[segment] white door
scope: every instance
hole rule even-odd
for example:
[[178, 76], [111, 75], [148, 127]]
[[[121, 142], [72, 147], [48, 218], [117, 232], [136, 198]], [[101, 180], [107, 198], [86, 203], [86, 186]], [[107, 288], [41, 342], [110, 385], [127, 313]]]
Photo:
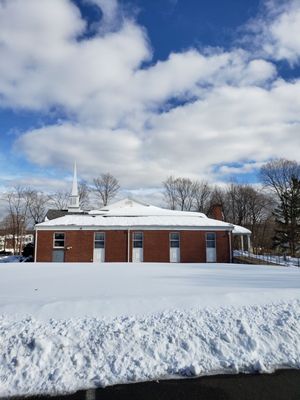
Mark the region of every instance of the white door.
[[214, 233], [207, 233], [206, 236], [206, 262], [210, 262], [212, 263], [217, 261], [216, 252], [216, 234]]
[[98, 263], [104, 262], [105, 260], [105, 236], [104, 232], [96, 232], [94, 238], [94, 247], [93, 262]]
[[133, 232], [133, 241], [132, 258], [132, 262], [143, 262], [143, 233], [141, 232]]
[[143, 262], [143, 248], [133, 248], [133, 257], [132, 261], [137, 263], [139, 262]]
[[180, 249], [178, 248], [172, 248], [171, 246], [170, 251], [170, 262], [177, 263], [181, 262], [180, 261]]
[[207, 248], [206, 251], [206, 261], [208, 262], [212, 262], [210, 263], [216, 262], [216, 249], [214, 248]]
[[180, 236], [179, 232], [171, 232], [169, 237], [170, 247], [170, 262], [177, 263], [181, 262], [180, 261]]
[[104, 248], [94, 248], [94, 251], [93, 262], [100, 263], [105, 261], [105, 252]]

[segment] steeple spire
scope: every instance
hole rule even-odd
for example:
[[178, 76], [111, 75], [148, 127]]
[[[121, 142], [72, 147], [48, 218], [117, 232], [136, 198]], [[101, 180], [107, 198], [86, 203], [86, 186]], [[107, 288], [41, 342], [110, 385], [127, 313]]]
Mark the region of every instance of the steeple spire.
[[72, 190], [71, 194], [69, 198], [69, 204], [68, 211], [71, 212], [81, 212], [79, 204], [79, 194], [78, 190], [77, 171], [77, 166], [75, 161], [74, 165], [73, 180]]
[[78, 196], [78, 189], [77, 172], [77, 166], [75, 161], [74, 164], [73, 181], [72, 191], [71, 195], [74, 196]]

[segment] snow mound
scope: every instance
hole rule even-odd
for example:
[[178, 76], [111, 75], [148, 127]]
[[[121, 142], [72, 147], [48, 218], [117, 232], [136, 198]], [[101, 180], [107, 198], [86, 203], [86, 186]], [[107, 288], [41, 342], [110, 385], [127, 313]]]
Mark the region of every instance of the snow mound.
[[300, 300], [257, 306], [214, 308], [166, 311], [144, 317], [118, 317], [113, 319], [97, 318], [40, 321], [32, 317], [19, 320], [6, 316], [0, 318], [0, 396], [25, 395], [43, 393], [66, 393], [86, 388], [101, 387], [109, 385], [179, 376], [194, 376], [222, 372], [270, 372], [277, 368], [286, 367], [300, 368]]

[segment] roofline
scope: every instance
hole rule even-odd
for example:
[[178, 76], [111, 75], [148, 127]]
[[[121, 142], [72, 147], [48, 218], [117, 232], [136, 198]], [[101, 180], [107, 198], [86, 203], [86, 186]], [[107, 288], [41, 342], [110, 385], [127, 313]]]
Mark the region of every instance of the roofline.
[[228, 231], [232, 232], [234, 228], [232, 225], [228, 224], [228, 226], [190, 226], [168, 225], [164, 226], [158, 225], [144, 226], [146, 225], [114, 226], [109, 226], [91, 225], [87, 226], [71, 225], [66, 225], [44, 226], [36, 226], [35, 229], [37, 231], [56, 231], [60, 230], [71, 231], [89, 230], [96, 231], [119, 230], [152, 230], [176, 230], [207, 231]]

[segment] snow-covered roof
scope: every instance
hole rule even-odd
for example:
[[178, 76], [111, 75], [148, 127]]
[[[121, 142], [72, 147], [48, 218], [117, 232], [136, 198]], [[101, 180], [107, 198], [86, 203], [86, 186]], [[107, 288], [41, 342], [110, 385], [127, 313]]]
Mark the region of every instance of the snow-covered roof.
[[135, 216], [133, 217], [142, 216], [182, 216], [195, 216], [205, 218], [207, 218], [205, 214], [198, 212], [181, 211], [175, 210], [166, 209], [152, 205], [128, 198], [126, 198], [119, 201], [108, 206], [104, 207], [99, 210], [92, 210], [88, 213], [91, 215], [119, 216]]
[[248, 229], [244, 227], [237, 225], [233, 225], [234, 227], [233, 231], [231, 232], [235, 235], [247, 235], [251, 234], [251, 231]]
[[77, 227], [111, 228], [138, 228], [147, 227], [148, 229], [152, 227], [157, 229], [162, 228], [184, 228], [205, 229], [233, 230], [233, 225], [225, 222], [208, 218], [204, 213], [173, 210], [169, 210], [154, 206], [128, 198], [98, 210], [91, 211], [86, 215], [66, 215], [60, 218], [44, 222], [37, 225], [37, 229], [57, 229], [57, 227], [69, 227], [69, 229], [75, 229]]

